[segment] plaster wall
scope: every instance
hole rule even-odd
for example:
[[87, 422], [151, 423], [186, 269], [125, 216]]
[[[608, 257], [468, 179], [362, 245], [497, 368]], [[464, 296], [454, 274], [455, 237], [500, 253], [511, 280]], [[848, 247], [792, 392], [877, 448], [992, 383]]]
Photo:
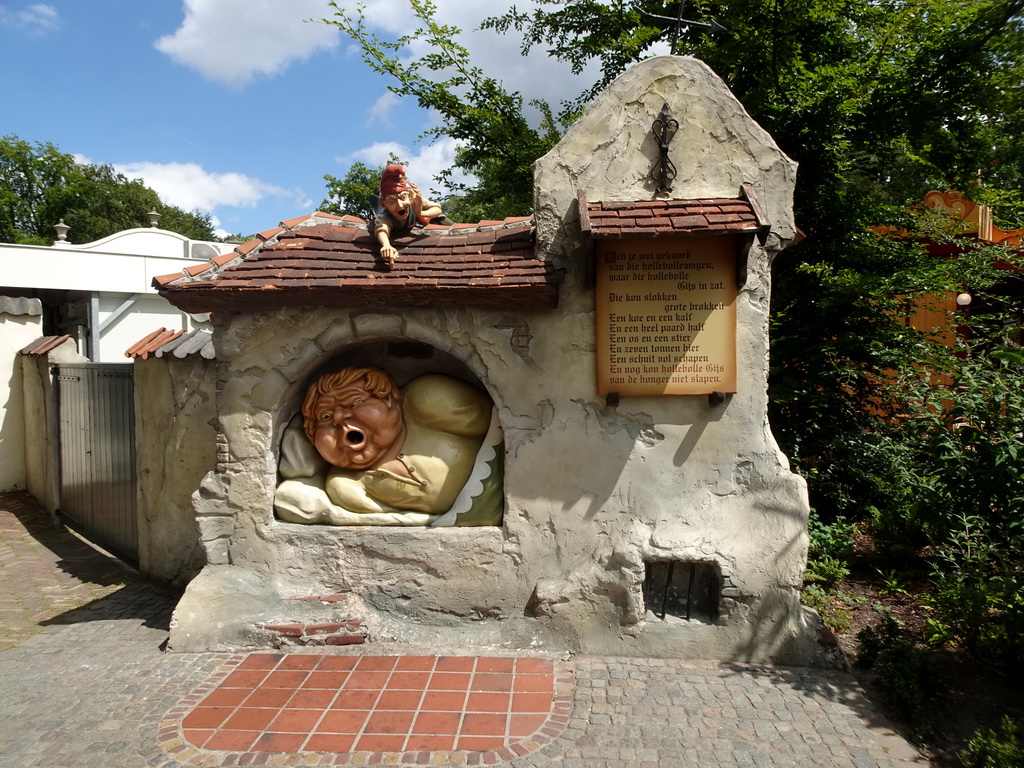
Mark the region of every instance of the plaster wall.
[[[579, 650], [587, 652], [810, 662], [819, 654], [797, 594], [806, 557], [806, 489], [777, 448], [767, 422], [767, 331], [770, 259], [794, 236], [791, 208], [795, 168], [706, 66], [692, 59], [665, 56], [636, 65], [599, 96], [559, 145], [535, 167], [539, 254], [568, 270], [557, 310], [518, 313], [464, 309], [371, 310], [328, 308], [215, 317], [222, 450], [216, 472], [207, 475], [194, 499], [209, 566], [189, 587], [172, 623], [171, 645], [181, 651], [260, 643], [254, 622], [293, 618], [297, 609], [288, 599], [348, 590], [364, 612], [372, 639]], [[440, 362], [456, 361], [492, 395], [505, 430], [505, 518], [500, 528], [415, 529], [302, 526], [275, 520], [272, 507], [278, 441], [314, 371], [363, 344], [376, 356], [410, 341], [432, 349]], [[580, 188], [593, 200], [644, 200], [656, 197], [647, 175], [657, 151], [648, 131], [665, 102], [680, 120], [675, 198], [738, 197], [741, 182], [754, 184], [774, 228], [764, 247], [754, 244], [738, 302], [739, 392], [717, 407], [705, 397], [626, 398], [615, 408], [596, 395], [594, 291], [583, 283], [585, 250], [575, 205]], [[641, 588], [647, 563], [671, 560], [711, 564], [720, 580], [719, 616], [712, 622], [655, 619], [645, 608]], [[389, 367], [410, 370], [421, 363], [394, 353]]]
[[15, 315], [0, 313], [0, 492], [23, 490], [25, 486], [25, 472], [24, 397], [17, 351], [25, 347], [41, 335], [42, 321], [41, 315]]
[[171, 356], [136, 360], [134, 367], [136, 450], [138, 472], [139, 570], [147, 576], [166, 583], [185, 584], [205, 565], [205, 551], [201, 545], [191, 495], [206, 473], [214, 467], [216, 455], [216, 431], [215, 378], [212, 362], [196, 355], [178, 359]]

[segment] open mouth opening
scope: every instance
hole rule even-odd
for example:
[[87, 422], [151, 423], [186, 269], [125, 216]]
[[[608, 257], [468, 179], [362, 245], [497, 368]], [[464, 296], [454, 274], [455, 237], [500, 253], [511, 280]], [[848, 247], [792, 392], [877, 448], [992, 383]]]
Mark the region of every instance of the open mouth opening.
[[351, 447], [357, 447], [361, 445], [365, 442], [365, 436], [359, 429], [348, 429], [345, 434], [345, 442]]

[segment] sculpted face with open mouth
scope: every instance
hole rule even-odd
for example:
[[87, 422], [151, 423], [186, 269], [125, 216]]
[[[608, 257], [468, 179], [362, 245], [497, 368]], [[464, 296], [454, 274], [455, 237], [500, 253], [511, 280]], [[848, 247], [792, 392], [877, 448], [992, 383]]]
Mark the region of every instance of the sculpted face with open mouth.
[[398, 193], [386, 196], [383, 200], [385, 208], [399, 221], [405, 221], [409, 211], [412, 206], [412, 193], [408, 190], [404, 190]]
[[357, 380], [326, 388], [326, 391], [313, 393], [314, 397], [308, 398], [303, 410], [306, 421], [306, 430], [318, 452], [329, 464], [346, 469], [364, 470], [373, 468], [396, 457], [404, 443], [405, 427], [399, 402], [400, 395], [396, 387], [392, 393], [373, 386], [365, 380]]

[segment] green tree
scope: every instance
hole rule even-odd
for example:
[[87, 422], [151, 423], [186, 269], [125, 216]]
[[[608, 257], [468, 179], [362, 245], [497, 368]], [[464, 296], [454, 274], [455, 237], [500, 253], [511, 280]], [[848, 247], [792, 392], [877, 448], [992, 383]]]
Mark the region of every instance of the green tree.
[[358, 161], [351, 165], [345, 176], [340, 179], [325, 173], [324, 178], [327, 183], [327, 197], [320, 204], [319, 210], [338, 215], [352, 215], [371, 222], [375, 216], [371, 201], [372, 196], [377, 194], [383, 167], [372, 168]]
[[252, 237], [240, 239], [240, 236], [220, 237], [215, 234], [211, 215], [197, 211], [188, 212], [173, 206], [161, 204], [154, 209], [161, 214], [159, 225], [160, 228], [177, 233], [194, 240], [230, 242], [231, 241], [242, 242]]
[[[1020, 262], [1014, 254], [970, 250], [946, 260], [930, 257], [920, 240], [953, 238], [948, 225], [908, 209], [932, 189], [960, 189], [980, 202], [992, 202], [1005, 222], [1016, 224], [1023, 210], [1019, 190], [1024, 179], [1024, 34], [1021, 19], [1024, 0], [884, 0], [870, 3], [863, 0], [697, 0], [686, 4], [686, 18], [721, 23], [724, 33], [686, 25], [680, 29], [677, 50], [707, 62], [787, 154], [801, 163], [794, 207], [804, 241], [780, 255], [774, 264], [771, 391], [773, 428], [799, 470], [811, 478], [813, 502], [826, 519], [842, 513], [859, 520], [873, 504], [909, 510], [904, 474], [918, 471], [903, 459], [912, 436], [893, 417], [921, 407], [895, 387], [879, 386], [892, 375], [924, 364], [935, 370], [954, 370], [956, 357], [933, 338], [908, 328], [904, 320], [907, 297], [969, 286], [982, 291], [1001, 279], [993, 265], [999, 259]], [[579, 72], [596, 61], [601, 77], [556, 121], [547, 109], [545, 122], [535, 130], [523, 119], [523, 100], [471, 65], [465, 50], [450, 41], [456, 31], [433, 23], [433, 6], [423, 0], [409, 0], [424, 28], [389, 43], [366, 32], [361, 15], [352, 18], [339, 11], [337, 24], [359, 43], [372, 67], [394, 79], [393, 91], [439, 111], [443, 121], [431, 135], [448, 134], [464, 143], [457, 163], [479, 179], [457, 202], [528, 211], [529, 166], [555, 141], [564, 118], [659, 42], [672, 37], [674, 24], [656, 16], [676, 17], [678, 2], [608, 0], [546, 0], [530, 13], [513, 10], [485, 21], [482, 26], [523, 35], [523, 52], [539, 44]], [[413, 38], [430, 42], [432, 52], [406, 63], [405, 47]], [[870, 228], [883, 223], [904, 229], [907, 237], [880, 237]]]
[[[393, 82], [388, 88], [398, 96], [415, 98], [420, 106], [436, 111], [441, 124], [423, 134], [423, 139], [446, 135], [460, 143], [454, 166], [483, 180], [480, 184], [457, 187], [450, 215], [496, 218], [527, 213], [532, 209], [532, 162], [555, 144], [561, 135], [553, 120], [544, 119], [539, 127], [532, 126], [524, 114], [523, 95], [506, 90], [501, 83], [472, 64], [467, 50], [455, 41], [461, 30], [454, 26], [438, 24], [435, 19], [436, 6], [427, 0], [409, 0], [411, 11], [422, 26], [410, 34], [386, 41], [366, 29], [363, 5], [351, 13], [332, 3], [335, 18], [322, 21], [340, 28], [360, 46], [365, 61], [375, 71], [389, 76]], [[407, 59], [408, 48], [413, 41], [428, 43], [430, 50], [425, 55]], [[548, 117], [551, 113], [544, 104], [534, 103]], [[442, 181], [448, 181], [451, 174], [442, 174]]]
[[[931, 220], [906, 211], [931, 189], [961, 189], [982, 202], [993, 202], [1006, 220], [1020, 221], [1020, 187], [1024, 177], [1022, 0], [972, 0], [953, 4], [940, 0], [801, 0], [784, 4], [774, 0], [703, 0], [686, 4], [686, 18], [720, 22], [728, 31], [714, 34], [693, 26], [681, 29], [678, 48], [707, 62], [786, 152], [801, 164], [794, 209], [806, 239], [775, 260], [772, 322], [772, 419], [776, 434], [801, 471], [812, 477], [813, 502], [828, 516], [845, 512], [862, 517], [866, 505], [904, 503], [898, 486], [907, 436], [892, 438], [890, 417], [915, 408], [897, 389], [877, 386], [891, 373], [924, 363], [940, 369], [955, 364], [944, 347], [905, 327], [901, 305], [905, 297], [969, 284], [981, 290], [999, 280], [992, 254], [974, 251], [946, 261], [930, 257], [916, 238], [879, 238], [869, 227], [885, 222], [937, 240], [950, 236]], [[632, 3], [591, 0], [549, 0], [530, 13], [512, 11], [484, 22], [485, 27], [522, 33], [524, 51], [538, 44], [579, 71], [597, 61], [603, 74], [587, 98], [671, 34], [671, 24], [640, 12]], [[676, 17], [678, 2], [641, 3], [649, 14]]]
[[157, 194], [138, 179], [130, 180], [107, 165], [82, 164], [50, 143], [30, 143], [10, 134], [0, 139], [0, 242], [46, 245], [54, 241], [53, 225], [62, 219], [70, 227], [69, 240], [80, 243], [89, 242], [125, 229], [144, 226], [148, 223], [147, 213], [153, 209], [162, 214], [161, 227], [195, 239], [216, 240], [209, 215], [186, 211], [161, 203]]

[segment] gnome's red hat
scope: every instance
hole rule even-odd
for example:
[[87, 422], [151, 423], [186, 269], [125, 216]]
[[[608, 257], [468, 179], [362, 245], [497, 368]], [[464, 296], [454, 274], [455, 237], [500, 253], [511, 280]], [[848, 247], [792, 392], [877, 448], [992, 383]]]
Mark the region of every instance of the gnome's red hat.
[[409, 187], [405, 173], [404, 165], [398, 164], [390, 164], [384, 170], [381, 177], [379, 194], [381, 198], [407, 190]]

